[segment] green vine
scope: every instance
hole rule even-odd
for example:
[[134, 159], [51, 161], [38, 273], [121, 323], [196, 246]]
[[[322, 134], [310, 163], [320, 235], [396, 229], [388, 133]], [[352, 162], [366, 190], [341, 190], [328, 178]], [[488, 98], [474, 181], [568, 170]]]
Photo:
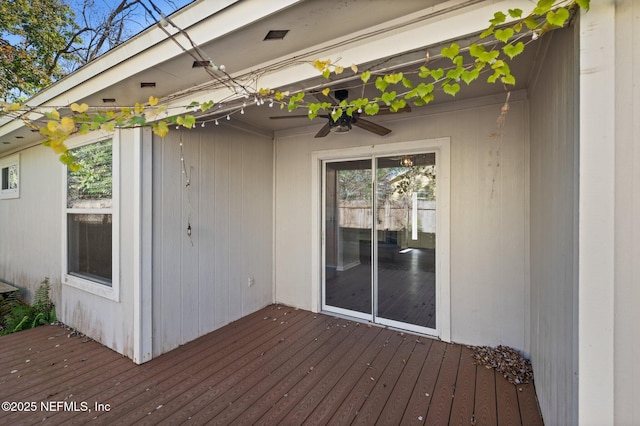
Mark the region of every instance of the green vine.
[[[337, 105], [331, 102], [309, 102], [304, 91], [292, 94], [263, 87], [253, 93], [245, 92], [246, 97], [254, 97], [256, 105], [266, 101], [291, 111], [301, 108], [306, 109], [311, 120], [322, 114], [329, 114], [335, 121], [345, 114], [351, 117], [355, 113], [372, 116], [378, 114], [383, 106], [394, 112], [402, 110], [410, 103], [415, 106], [427, 105], [435, 99], [437, 92], [456, 97], [464, 85], [469, 85], [484, 74], [488, 83], [501, 83], [507, 88], [517, 83], [508, 63], [523, 52], [527, 45], [549, 31], [566, 26], [573, 12], [580, 9], [588, 11], [591, 0], [539, 0], [533, 10], [527, 15], [520, 9], [510, 9], [505, 12], [496, 12], [486, 28], [479, 36], [480, 41], [475, 42], [464, 48], [455, 42], [442, 48], [436, 58], [447, 63], [441, 67], [429, 66], [429, 52], [423, 65], [411, 73], [396, 72], [378, 75], [372, 70], [359, 71], [356, 65], [348, 67], [354, 74], [358, 74], [362, 85], [373, 84], [379, 93], [376, 97], [344, 100]], [[71, 104], [70, 113], [63, 115], [60, 109], [41, 110], [14, 103], [0, 103], [0, 114], [21, 120], [28, 126], [40, 132], [45, 138], [43, 145], [50, 147], [59, 155], [60, 161], [76, 171], [81, 167], [64, 143], [72, 134], [84, 134], [97, 130], [113, 131], [118, 128], [128, 128], [149, 126], [156, 135], [164, 138], [172, 125], [189, 129], [197, 124], [196, 112], [207, 112], [213, 108], [214, 102], [194, 102], [185, 107], [191, 113], [173, 116], [166, 106], [159, 106], [157, 98], [151, 96], [147, 102], [128, 107], [110, 109], [91, 107], [86, 104]], [[345, 67], [334, 61], [318, 59], [309, 63], [327, 80], [348, 71]], [[466, 64], [463, 55], [466, 51], [473, 60]], [[46, 124], [42, 126], [38, 120], [43, 114], [46, 118]], [[327, 87], [322, 92], [326, 97], [331, 89]]]

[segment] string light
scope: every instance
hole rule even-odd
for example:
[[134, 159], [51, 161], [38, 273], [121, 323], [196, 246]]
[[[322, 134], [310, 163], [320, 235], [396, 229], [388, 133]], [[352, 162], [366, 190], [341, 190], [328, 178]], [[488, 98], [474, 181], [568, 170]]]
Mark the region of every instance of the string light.
[[218, 118], [217, 120], [216, 118], [215, 123], [216, 126], [219, 125]]

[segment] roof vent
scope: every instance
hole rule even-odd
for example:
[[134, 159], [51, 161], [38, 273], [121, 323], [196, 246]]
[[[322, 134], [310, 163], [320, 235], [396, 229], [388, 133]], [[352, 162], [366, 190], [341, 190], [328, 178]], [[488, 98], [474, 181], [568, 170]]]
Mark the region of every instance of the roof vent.
[[289, 31], [290, 30], [270, 30], [267, 34], [263, 40], [263, 41], [270, 40], [282, 40]]
[[207, 67], [211, 65], [211, 61], [209, 60], [197, 60], [193, 62], [192, 67], [193, 68], [203, 67]]
[[142, 88], [156, 87], [156, 83], [154, 82], [141, 82], [140, 85], [141, 89]]
[[115, 103], [116, 101], [116, 99], [114, 98], [103, 98], [102, 101], [104, 103]]

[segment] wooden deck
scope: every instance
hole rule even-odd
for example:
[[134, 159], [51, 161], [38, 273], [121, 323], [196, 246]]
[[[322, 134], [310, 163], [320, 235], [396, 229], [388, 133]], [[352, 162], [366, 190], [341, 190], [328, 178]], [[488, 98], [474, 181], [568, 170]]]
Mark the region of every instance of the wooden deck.
[[0, 337], [0, 402], [11, 401], [10, 407], [21, 411], [0, 411], [0, 424], [108, 424], [206, 424], [316, 425], [325, 424], [394, 425], [398, 424], [525, 425], [542, 425], [533, 384], [513, 386], [492, 370], [472, 364], [470, 348], [400, 332], [286, 307], [270, 306], [142, 365], [138, 365], [95, 342], [83, 337], [72, 336], [62, 327], [48, 326]]

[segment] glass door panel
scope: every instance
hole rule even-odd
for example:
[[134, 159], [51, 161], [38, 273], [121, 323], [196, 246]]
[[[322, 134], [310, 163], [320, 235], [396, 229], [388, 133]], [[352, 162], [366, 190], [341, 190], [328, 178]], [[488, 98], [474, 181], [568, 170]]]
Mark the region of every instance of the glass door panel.
[[373, 221], [372, 160], [359, 160], [325, 163], [324, 219], [325, 223], [325, 249], [324, 257], [325, 263], [323, 308], [336, 312], [344, 310], [351, 314], [365, 318], [372, 318], [372, 229]]
[[395, 322], [433, 329], [436, 329], [436, 271], [435, 267], [436, 237], [436, 185], [435, 153], [376, 158], [376, 241], [375, 272], [377, 283], [375, 295], [376, 305], [376, 317], [382, 321], [389, 320]]

